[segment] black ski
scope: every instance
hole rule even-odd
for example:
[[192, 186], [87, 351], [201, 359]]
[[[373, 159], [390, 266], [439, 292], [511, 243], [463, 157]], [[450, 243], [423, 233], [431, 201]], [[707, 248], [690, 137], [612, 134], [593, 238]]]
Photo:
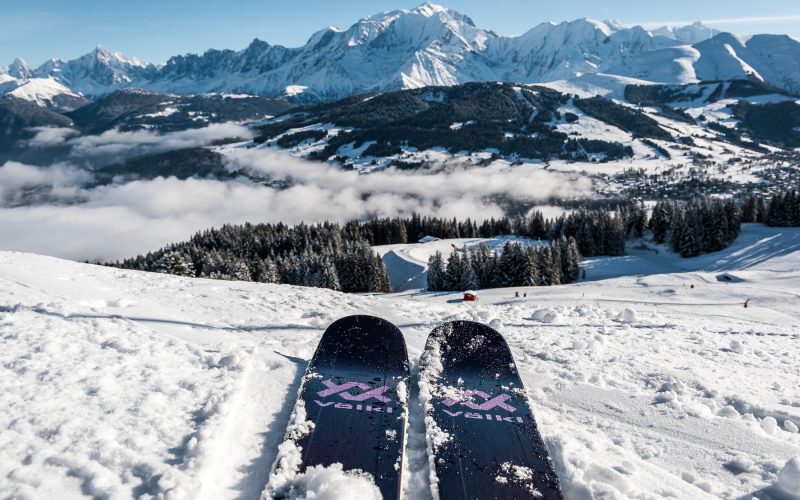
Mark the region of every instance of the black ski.
[[421, 362], [420, 381], [420, 395], [425, 405], [429, 451], [432, 455], [432, 484], [440, 499], [493, 499], [530, 498], [563, 499], [559, 483], [530, 408], [526, 393], [507, 343], [499, 333], [486, 325], [467, 321], [455, 321], [439, 326], [429, 336]]
[[[400, 498], [402, 490], [402, 463], [405, 438], [407, 413], [408, 361], [405, 343], [401, 333], [394, 325], [380, 318], [360, 315], [346, 317], [331, 324], [325, 332], [309, 365], [303, 380], [295, 413], [302, 404], [306, 420], [314, 423], [310, 431], [299, 431], [312, 426], [303, 425], [294, 428], [292, 422], [286, 437], [299, 448], [302, 462], [297, 473], [316, 465], [329, 466], [336, 463], [342, 464], [344, 470], [360, 470], [371, 475], [385, 499]], [[282, 460], [280, 452], [274, 470], [292, 466], [291, 460]]]

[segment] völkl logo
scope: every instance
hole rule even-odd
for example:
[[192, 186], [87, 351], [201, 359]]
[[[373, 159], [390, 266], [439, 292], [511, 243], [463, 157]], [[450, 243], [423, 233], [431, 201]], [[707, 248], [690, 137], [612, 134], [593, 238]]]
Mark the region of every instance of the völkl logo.
[[[325, 380], [321, 383], [328, 388], [317, 393], [321, 397], [326, 397], [335, 394], [337, 394], [345, 400], [362, 402], [374, 398], [381, 402], [387, 403], [391, 400], [382, 394], [389, 390], [389, 386], [383, 386], [371, 389], [369, 384], [358, 382], [348, 382], [338, 385], [334, 382], [330, 380]], [[354, 387], [366, 392], [357, 395], [354, 395], [347, 391]]]
[[[443, 404], [450, 407], [458, 403], [475, 410], [487, 411], [498, 407], [510, 412], [516, 411], [516, 408], [505, 402], [512, 397], [507, 394], [501, 394], [490, 399], [491, 395], [485, 392], [478, 390], [467, 390], [458, 398], [448, 398], [443, 401]], [[478, 396], [483, 398], [484, 402], [479, 404], [472, 401], [472, 396]]]

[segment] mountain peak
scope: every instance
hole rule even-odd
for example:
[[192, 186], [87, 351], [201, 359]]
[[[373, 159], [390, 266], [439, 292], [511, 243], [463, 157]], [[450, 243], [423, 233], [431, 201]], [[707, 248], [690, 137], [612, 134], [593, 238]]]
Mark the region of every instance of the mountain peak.
[[17, 57], [8, 68], [7, 72], [9, 75], [19, 79], [30, 79], [33, 75], [33, 71], [24, 59]]
[[418, 13], [424, 16], [429, 17], [442, 13], [449, 13], [449, 11], [446, 7], [427, 1], [414, 8], [412, 12]]
[[701, 21], [695, 21], [694, 23], [683, 26], [664, 26], [652, 31], [654, 35], [667, 37], [679, 41], [679, 42], [693, 45], [709, 39], [721, 33], [720, 31], [707, 26]]

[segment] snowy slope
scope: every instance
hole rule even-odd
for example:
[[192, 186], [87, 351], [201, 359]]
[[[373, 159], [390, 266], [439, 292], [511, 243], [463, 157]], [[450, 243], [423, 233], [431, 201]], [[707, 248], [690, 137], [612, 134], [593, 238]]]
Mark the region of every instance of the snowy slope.
[[[0, 392], [0, 497], [47, 498], [162, 496], [173, 498], [259, 498], [289, 417], [302, 373], [324, 328], [338, 317], [355, 313], [378, 314], [396, 323], [405, 334], [414, 368], [430, 329], [446, 320], [471, 319], [490, 323], [506, 336], [518, 364], [547, 445], [569, 498], [734, 498], [751, 493], [780, 499], [778, 483], [797, 489], [797, 475], [787, 461], [800, 454], [800, 359], [796, 351], [800, 337], [800, 273], [796, 267], [800, 252], [787, 230], [765, 230], [779, 256], [766, 254], [758, 269], [732, 272], [742, 282], [718, 282], [719, 271], [632, 277], [529, 290], [527, 299], [514, 299], [514, 290], [483, 291], [477, 304], [463, 304], [457, 294], [354, 296], [318, 289], [182, 278], [110, 269], [27, 254], [0, 252]], [[406, 478], [407, 498], [429, 498], [424, 428], [416, 388], [412, 387]]]
[[443, 239], [422, 243], [383, 245], [374, 247], [376, 252], [380, 254], [387, 270], [387, 275], [392, 289], [398, 292], [423, 289], [427, 288], [427, 267], [429, 258], [437, 252], [441, 253], [446, 261], [450, 254], [457, 250], [471, 249], [481, 244], [486, 246], [494, 252], [500, 252], [506, 242], [518, 242], [524, 245], [534, 246], [538, 244], [538, 241], [520, 237], [510, 236], [501, 236], [496, 238], [480, 239], [461, 238], [455, 239]]

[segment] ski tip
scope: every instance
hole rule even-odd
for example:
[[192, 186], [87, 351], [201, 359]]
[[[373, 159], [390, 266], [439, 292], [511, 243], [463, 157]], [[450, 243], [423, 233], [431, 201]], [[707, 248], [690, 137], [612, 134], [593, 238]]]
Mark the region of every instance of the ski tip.
[[386, 328], [400, 331], [394, 324], [382, 318], [375, 316], [363, 314], [359, 314], [357, 315], [351, 315], [340, 318], [329, 325], [328, 330], [341, 326], [357, 326], [365, 328]]
[[441, 324], [432, 331], [431, 336], [447, 340], [464, 340], [479, 336], [485, 338], [491, 342], [499, 342], [505, 345], [506, 341], [498, 331], [485, 324], [477, 322], [465, 320], [457, 320]]
[[433, 330], [429, 336], [426, 345], [426, 352], [437, 352], [442, 354], [442, 363], [446, 369], [477, 371], [491, 373], [507, 372], [516, 374], [516, 367], [511, 352], [505, 339], [500, 333], [487, 325], [477, 322], [460, 320], [444, 323]]
[[397, 326], [380, 317], [368, 315], [351, 315], [339, 319], [330, 324], [323, 334], [313, 358], [311, 364], [318, 368], [323, 366], [346, 365], [352, 368], [375, 369], [379, 367], [396, 366], [404, 373], [408, 371], [408, 356], [404, 336]]

